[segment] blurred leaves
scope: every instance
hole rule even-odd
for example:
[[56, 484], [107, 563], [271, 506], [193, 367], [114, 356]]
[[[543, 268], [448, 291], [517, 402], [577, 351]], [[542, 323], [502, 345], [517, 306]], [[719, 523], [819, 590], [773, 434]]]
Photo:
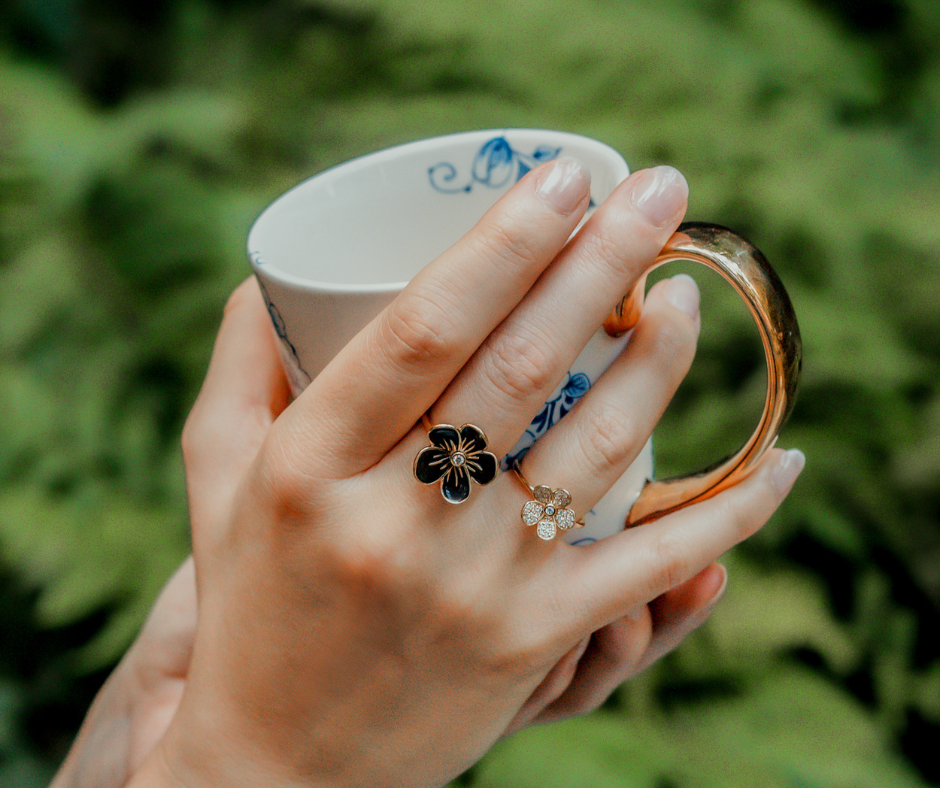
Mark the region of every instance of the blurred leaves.
[[[42, 677], [0, 662], [0, 779], [38, 786], [39, 751], [54, 760], [73, 723], [45, 721], [59, 736], [38, 737], [27, 708], [34, 687], [78, 686], [121, 653], [163, 580], [187, 550], [187, 515], [177, 437], [201, 381], [225, 295], [249, 271], [242, 254], [248, 226], [265, 204], [304, 177], [351, 156], [414, 138], [469, 128], [545, 125], [597, 137], [623, 151], [634, 168], [667, 161], [683, 170], [692, 185], [690, 218], [726, 223], [749, 236], [775, 264], [791, 293], [804, 335], [805, 365], [800, 400], [781, 442], [805, 449], [810, 463], [796, 491], [768, 528], [730, 559], [730, 590], [710, 626], [655, 669], [624, 686], [599, 715], [514, 736], [459, 781], [473, 786], [913, 786], [940, 779], [932, 744], [940, 735], [940, 654], [933, 643], [940, 605], [940, 236], [936, 218], [940, 213], [940, 9], [933, 0], [665, 0], [656, 4], [622, 0], [477, 0], [456, 5], [409, 0], [162, 0], [140, 8], [112, 0], [15, 0], [0, 10], [0, 557], [26, 586], [40, 632], [64, 633]], [[700, 357], [657, 432], [657, 459], [665, 476], [712, 460], [748, 437], [766, 387], [763, 360], [748, 314], [723, 285], [705, 277]]]

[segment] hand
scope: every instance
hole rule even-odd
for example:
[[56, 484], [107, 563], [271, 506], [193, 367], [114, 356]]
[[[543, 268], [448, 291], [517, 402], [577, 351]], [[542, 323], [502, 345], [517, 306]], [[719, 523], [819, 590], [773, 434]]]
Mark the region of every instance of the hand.
[[196, 592], [193, 562], [191, 558], [185, 561], [168, 582], [155, 603], [139, 635], [99, 692], [68, 755], [49, 788], [119, 788], [127, 783], [166, 732], [182, 696], [196, 630]]
[[[188, 681], [177, 715], [131, 785], [441, 785], [478, 759], [507, 728], [521, 720], [588, 708], [600, 693], [665, 650], [703, 613], [713, 588], [723, 582], [713, 560], [762, 525], [787, 493], [801, 466], [799, 455], [772, 451], [752, 477], [710, 500], [585, 548], [538, 540], [517, 518], [525, 495], [508, 474], [454, 507], [410, 475], [414, 456], [428, 442], [419, 417], [430, 408], [432, 422], [481, 423], [497, 456], [509, 451], [620, 293], [630, 289], [678, 223], [685, 208], [685, 183], [668, 169], [636, 173], [617, 189], [570, 244], [565, 244], [588, 205], [587, 181], [572, 162], [563, 160], [533, 170], [466, 237], [422, 272], [386, 311], [356, 337], [291, 406], [255, 286], [240, 287], [230, 303], [204, 388], [184, 433], [200, 611]], [[531, 450], [525, 462], [528, 478], [569, 488], [582, 513], [598, 500], [638, 453], [691, 361], [698, 327], [697, 296], [681, 277], [653, 288], [629, 348], [568, 416]], [[577, 666], [577, 648], [598, 631], [570, 684], [549, 677]]]

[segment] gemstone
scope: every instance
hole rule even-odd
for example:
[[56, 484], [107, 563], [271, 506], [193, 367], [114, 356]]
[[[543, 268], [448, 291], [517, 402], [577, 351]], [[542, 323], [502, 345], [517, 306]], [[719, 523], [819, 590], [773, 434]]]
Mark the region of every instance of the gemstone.
[[567, 507], [571, 502], [571, 497], [567, 490], [562, 489], [554, 490], [553, 497], [553, 501], [556, 506], [561, 507]]
[[556, 533], [556, 527], [553, 520], [543, 520], [538, 523], [537, 529], [537, 533], [540, 538], [544, 540], [552, 540]]
[[575, 523], [575, 513], [568, 509], [563, 509], [558, 511], [555, 517], [556, 522], [559, 528], [566, 530], [573, 527]]
[[536, 501], [529, 501], [524, 505], [522, 512], [522, 521], [528, 526], [534, 525], [541, 519], [543, 508], [541, 504]]
[[552, 489], [542, 484], [534, 489], [533, 494], [534, 498], [541, 503], [545, 504], [552, 500]]
[[545, 507], [544, 512], [546, 516], [554, 516], [556, 511], [555, 507], [549, 504]]
[[459, 452], [456, 452], [452, 455], [451, 460], [452, 464], [456, 467], [460, 467], [464, 465], [466, 461], [465, 455]]

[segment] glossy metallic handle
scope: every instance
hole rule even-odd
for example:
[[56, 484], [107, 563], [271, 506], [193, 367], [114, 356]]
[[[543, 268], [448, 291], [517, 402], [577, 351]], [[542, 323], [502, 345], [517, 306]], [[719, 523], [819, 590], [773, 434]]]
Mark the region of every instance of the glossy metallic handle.
[[[768, 388], [763, 414], [755, 432], [740, 450], [716, 464], [697, 473], [668, 480], [648, 482], [629, 512], [626, 527], [638, 525], [691, 504], [707, 499], [738, 482], [750, 473], [763, 452], [774, 445], [780, 429], [793, 408], [802, 358], [802, 343], [794, 310], [782, 283], [761, 252], [746, 240], [724, 227], [701, 223], [683, 223], [670, 239], [649, 271], [669, 261], [686, 260], [701, 263], [715, 270], [728, 280], [745, 301], [758, 326], [765, 350], [768, 372]], [[604, 327], [612, 337], [621, 334], [633, 327], [639, 318], [645, 293], [645, 276], [605, 321]]]

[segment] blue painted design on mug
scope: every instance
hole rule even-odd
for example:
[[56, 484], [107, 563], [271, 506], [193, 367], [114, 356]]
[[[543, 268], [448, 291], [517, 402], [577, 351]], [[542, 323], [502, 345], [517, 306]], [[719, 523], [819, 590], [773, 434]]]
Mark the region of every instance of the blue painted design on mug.
[[545, 403], [540, 411], [533, 420], [523, 436], [517, 444], [520, 448], [504, 457], [501, 463], [503, 470], [507, 470], [522, 460], [535, 441], [570, 411], [579, 400], [590, 388], [592, 384], [588, 376], [584, 373], [577, 373], [573, 376], [569, 371], [565, 382], [556, 396]]
[[451, 162], [441, 162], [428, 168], [430, 184], [437, 191], [447, 194], [468, 193], [478, 183], [489, 188], [501, 188], [522, 178], [532, 169], [542, 163], [557, 158], [562, 148], [542, 145], [536, 147], [531, 154], [524, 153], [513, 148], [505, 137], [499, 136], [491, 139], [482, 146], [475, 156], [470, 167], [470, 180], [464, 184], [455, 184], [459, 171]]
[[[288, 337], [286, 324], [278, 308], [271, 299], [261, 279], [256, 277], [265, 302], [270, 319], [283, 348], [288, 353], [293, 364], [296, 368], [306, 379], [301, 381], [296, 381], [300, 389], [309, 384], [311, 377], [303, 368], [294, 345]], [[263, 265], [263, 261], [259, 256], [258, 263]]]

